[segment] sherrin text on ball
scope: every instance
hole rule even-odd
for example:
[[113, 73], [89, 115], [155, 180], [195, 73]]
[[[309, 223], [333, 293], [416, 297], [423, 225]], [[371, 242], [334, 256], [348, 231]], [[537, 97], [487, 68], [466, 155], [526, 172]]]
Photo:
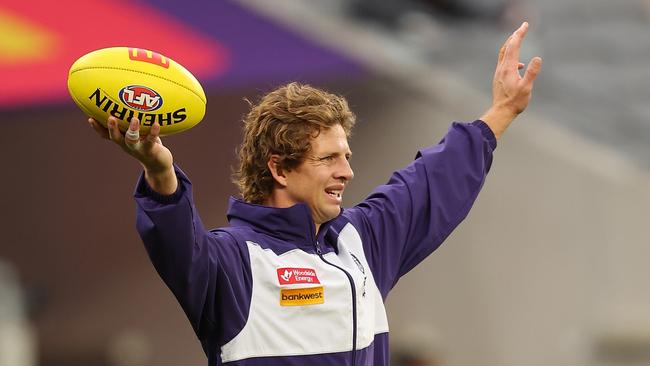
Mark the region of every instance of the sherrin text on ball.
[[140, 133], [147, 134], [153, 123], [158, 122], [161, 127], [161, 135], [169, 135], [189, 129], [199, 123], [205, 115], [206, 97], [202, 87], [196, 78], [184, 67], [166, 56], [149, 50], [129, 47], [114, 47], [96, 50], [81, 57], [71, 66], [68, 77], [68, 89], [73, 99], [83, 112], [105, 126], [109, 115], [118, 118], [120, 130], [127, 131], [130, 120], [135, 116], [140, 122]]

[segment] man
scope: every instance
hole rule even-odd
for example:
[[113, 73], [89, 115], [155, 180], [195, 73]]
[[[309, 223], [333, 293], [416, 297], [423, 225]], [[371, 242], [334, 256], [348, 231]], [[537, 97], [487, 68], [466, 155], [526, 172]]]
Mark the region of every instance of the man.
[[244, 139], [239, 152], [240, 165], [236, 175], [243, 199], [231, 198], [228, 213], [229, 227], [209, 231], [205, 230], [193, 205], [191, 182], [172, 161], [172, 153], [160, 143], [158, 124], [153, 126], [148, 136], [140, 138], [136, 118], [123, 136], [114, 119], [109, 119], [107, 130], [92, 120], [88, 121], [100, 135], [113, 141], [142, 164], [145, 173], [137, 185], [137, 227], [157, 271], [180, 302], [208, 356], [209, 365], [388, 365], [388, 327], [383, 301], [398, 279], [431, 253], [466, 216], [483, 183], [490, 166], [496, 141], [530, 100], [533, 82], [541, 67], [541, 58], [534, 57], [522, 78], [517, 71], [525, 66], [518, 62], [520, 45], [529, 26], [525, 22], [505, 43], [499, 53], [493, 85], [493, 105], [479, 120], [468, 124], [454, 123], [440, 144], [420, 151], [415, 161], [393, 175], [388, 184], [378, 187], [368, 198], [353, 208], [341, 210], [341, 196], [354, 174], [348, 161], [351, 154], [347, 139], [355, 120], [343, 98], [294, 82], [265, 95], [245, 118]]

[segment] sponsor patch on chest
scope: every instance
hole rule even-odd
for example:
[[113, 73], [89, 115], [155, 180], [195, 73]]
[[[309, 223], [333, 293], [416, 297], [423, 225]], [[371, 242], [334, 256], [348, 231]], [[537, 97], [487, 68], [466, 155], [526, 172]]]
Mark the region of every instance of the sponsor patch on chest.
[[277, 269], [277, 274], [278, 280], [280, 285], [297, 284], [320, 284], [315, 269], [305, 268], [284, 267]]
[[324, 304], [324, 288], [321, 286], [317, 287], [296, 289], [282, 289], [280, 293], [280, 306], [297, 306], [321, 304]]

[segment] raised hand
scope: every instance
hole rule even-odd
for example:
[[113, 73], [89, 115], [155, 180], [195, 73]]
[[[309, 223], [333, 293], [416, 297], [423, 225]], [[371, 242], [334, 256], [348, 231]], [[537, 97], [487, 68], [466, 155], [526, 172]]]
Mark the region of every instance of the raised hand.
[[505, 42], [499, 51], [496, 69], [494, 75], [492, 92], [493, 96], [492, 106], [481, 118], [492, 130], [497, 138], [501, 137], [510, 124], [528, 105], [531, 98], [534, 81], [541, 69], [542, 61], [541, 57], [534, 57], [529, 63], [522, 77], [518, 71], [526, 66], [519, 61], [521, 45], [529, 27], [528, 23], [524, 22]]

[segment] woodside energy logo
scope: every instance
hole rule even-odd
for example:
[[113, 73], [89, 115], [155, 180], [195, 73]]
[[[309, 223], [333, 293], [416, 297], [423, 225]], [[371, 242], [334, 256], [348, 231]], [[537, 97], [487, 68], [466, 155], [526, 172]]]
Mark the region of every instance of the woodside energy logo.
[[295, 284], [320, 284], [320, 283], [315, 270], [310, 268], [304, 268], [285, 267], [277, 269], [277, 274], [278, 280], [280, 285]]

